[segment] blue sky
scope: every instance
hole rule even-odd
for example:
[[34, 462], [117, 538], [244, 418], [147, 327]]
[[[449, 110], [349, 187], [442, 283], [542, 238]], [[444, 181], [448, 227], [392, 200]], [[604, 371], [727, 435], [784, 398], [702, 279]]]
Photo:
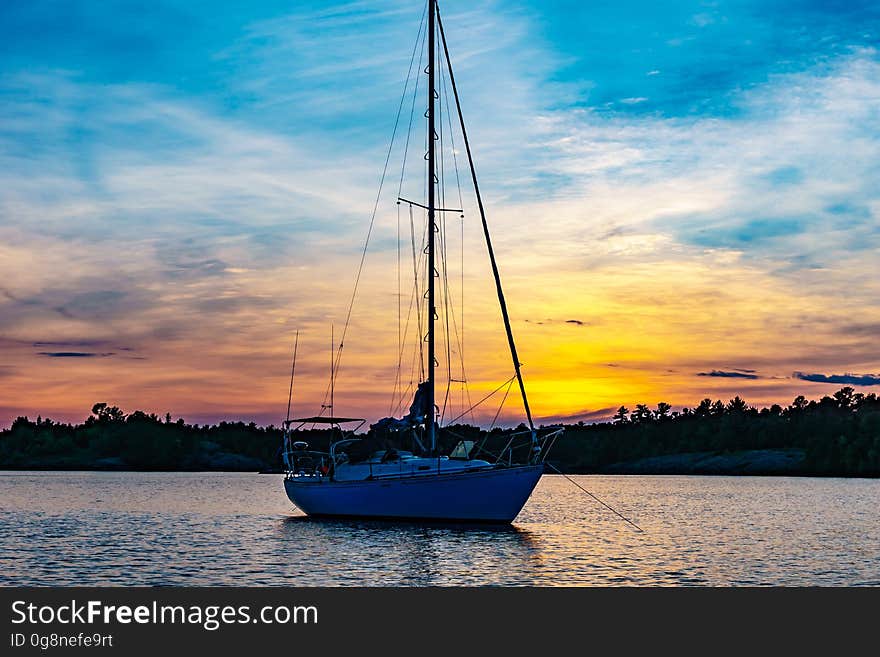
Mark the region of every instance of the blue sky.
[[[557, 345], [541, 358], [591, 352], [579, 372], [541, 370], [537, 389], [569, 387], [582, 398], [601, 397], [590, 382], [611, 375], [598, 368], [627, 359], [638, 376], [608, 383], [607, 399], [577, 407], [571, 399], [546, 413], [594, 412], [604, 403], [652, 401], [629, 396], [663, 394], [675, 402], [715, 384], [719, 395], [745, 390], [756, 400], [782, 400], [795, 390], [824, 391], [821, 382], [851, 374], [869, 390], [880, 368], [870, 337], [879, 325], [877, 272], [880, 154], [880, 4], [868, 2], [449, 2], [441, 3], [487, 199], [498, 217], [498, 249], [518, 266], [507, 272], [525, 343]], [[316, 345], [325, 342], [323, 327], [344, 313], [337, 282], [353, 276], [422, 9], [419, 2], [32, 2], [0, 4], [0, 349], [0, 418], [57, 401], [73, 381], [85, 383], [80, 397], [55, 404], [67, 414], [99, 395], [157, 406], [182, 398], [181, 411], [210, 419], [224, 413], [269, 418], [283, 384], [287, 343], [292, 328], [314, 328]], [[613, 332], [614, 322], [643, 327], [626, 345], [568, 332], [563, 316]], [[382, 254], [396, 242], [392, 215], [380, 216], [374, 243]], [[699, 378], [699, 372], [757, 370], [757, 379]], [[718, 304], [719, 314], [695, 312], [681, 298]], [[191, 356], [204, 344], [218, 345], [208, 361]], [[501, 371], [501, 365], [485, 362], [486, 388]], [[252, 377], [267, 372], [265, 385], [252, 393]], [[714, 346], [717, 356], [694, 345], [695, 336]], [[96, 353], [94, 358], [51, 357], [69, 352]], [[515, 255], [528, 236], [528, 259]], [[367, 414], [373, 401], [356, 401]], [[378, 294], [365, 308], [379, 309]], [[655, 347], [674, 345], [664, 357]]]
[[[418, 20], [420, 2], [251, 2], [34, 2], [5, 2], [1, 8], [3, 40], [2, 59], [4, 71], [71, 71], [84, 81], [108, 84], [139, 82], [159, 85], [232, 114], [257, 113], [268, 101], [277, 109], [275, 119], [283, 125], [287, 114], [276, 100], [262, 96], [249, 81], [273, 80], [291, 90], [305, 85], [295, 75], [315, 65], [331, 72], [335, 78], [313, 81], [312, 88], [328, 84], [341, 93], [348, 82], [357, 90], [368, 84], [363, 69], [405, 58], [406, 47], [390, 53], [385, 46], [388, 35], [405, 36]], [[548, 107], [579, 106], [628, 113], [659, 113], [665, 116], [729, 114], [738, 110], [734, 93], [767, 80], [774, 74], [803, 70], [847, 54], [855, 47], [873, 47], [877, 44], [880, 7], [869, 1], [823, 2], [796, 0], [773, 2], [578, 2], [566, 0], [549, 3], [507, 2], [443, 3], [451, 21], [460, 13], [466, 21], [518, 22], [520, 29], [515, 40], [497, 32], [491, 38], [501, 43], [476, 46], [544, 53], [541, 63], [526, 67], [568, 90], [545, 99]], [[266, 57], [279, 49], [296, 55], [284, 62]], [[289, 33], [304, 38], [299, 44], [283, 41]], [[479, 28], [466, 23], [464, 33], [479, 33]]]

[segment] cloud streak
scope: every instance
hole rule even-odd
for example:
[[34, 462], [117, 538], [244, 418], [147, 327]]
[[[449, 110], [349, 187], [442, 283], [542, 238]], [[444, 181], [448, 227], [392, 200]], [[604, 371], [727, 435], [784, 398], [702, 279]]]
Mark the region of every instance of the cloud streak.
[[68, 351], [66, 352], [37, 352], [39, 355], [52, 358], [88, 358], [109, 357], [115, 355], [113, 352], [100, 353], [92, 352], [72, 352]]
[[880, 375], [864, 374], [844, 374], [840, 375], [832, 374], [828, 375], [824, 374], [812, 374], [800, 372], [794, 372], [792, 376], [797, 379], [809, 382], [859, 386], [871, 386], [880, 385]]
[[736, 370], [730, 371], [716, 370], [712, 370], [708, 372], [699, 372], [696, 376], [706, 377], [729, 378], [737, 378], [751, 380], [755, 380], [761, 378], [756, 374], [746, 371]]

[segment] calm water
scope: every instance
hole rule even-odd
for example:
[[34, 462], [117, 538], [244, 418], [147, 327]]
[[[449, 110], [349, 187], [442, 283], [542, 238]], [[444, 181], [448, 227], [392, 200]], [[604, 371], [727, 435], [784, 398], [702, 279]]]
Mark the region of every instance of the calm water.
[[647, 532], [640, 535], [559, 476], [545, 476], [511, 529], [362, 522], [311, 521], [303, 516], [286, 500], [280, 476], [216, 473], [24, 473], [0, 473], [0, 584], [33, 585], [485, 585], [880, 585], [880, 481], [835, 479], [617, 476], [581, 476], [576, 480], [638, 522]]

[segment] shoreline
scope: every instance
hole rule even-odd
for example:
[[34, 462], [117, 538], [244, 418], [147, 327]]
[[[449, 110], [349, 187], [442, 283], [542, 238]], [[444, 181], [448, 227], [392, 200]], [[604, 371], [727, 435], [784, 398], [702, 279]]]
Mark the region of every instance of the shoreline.
[[[788, 464], [784, 466], [767, 464], [762, 467], [757, 465], [766, 455], [762, 449], [722, 455], [703, 452], [652, 457], [614, 464], [599, 469], [576, 467], [559, 467], [561, 473], [545, 472], [546, 476], [580, 475], [665, 476], [780, 477], [867, 479], [872, 480], [880, 477], [842, 472], [825, 472], [810, 470], [800, 465]], [[49, 473], [81, 472], [96, 473], [214, 473], [237, 474], [284, 474], [280, 469], [231, 468], [140, 468], [120, 465], [112, 466], [97, 464], [72, 464], [68, 466], [29, 464], [15, 465], [0, 465], [0, 473], [15, 473], [26, 472]]]

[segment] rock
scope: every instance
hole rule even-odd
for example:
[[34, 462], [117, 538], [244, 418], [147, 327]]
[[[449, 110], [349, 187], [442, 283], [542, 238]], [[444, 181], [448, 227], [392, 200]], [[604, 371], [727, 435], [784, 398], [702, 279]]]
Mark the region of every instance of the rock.
[[700, 452], [665, 455], [612, 464], [602, 469], [602, 473], [629, 474], [702, 474], [725, 475], [776, 475], [799, 474], [802, 468], [805, 455], [802, 449], [783, 449], [747, 450], [727, 453], [711, 452]]

